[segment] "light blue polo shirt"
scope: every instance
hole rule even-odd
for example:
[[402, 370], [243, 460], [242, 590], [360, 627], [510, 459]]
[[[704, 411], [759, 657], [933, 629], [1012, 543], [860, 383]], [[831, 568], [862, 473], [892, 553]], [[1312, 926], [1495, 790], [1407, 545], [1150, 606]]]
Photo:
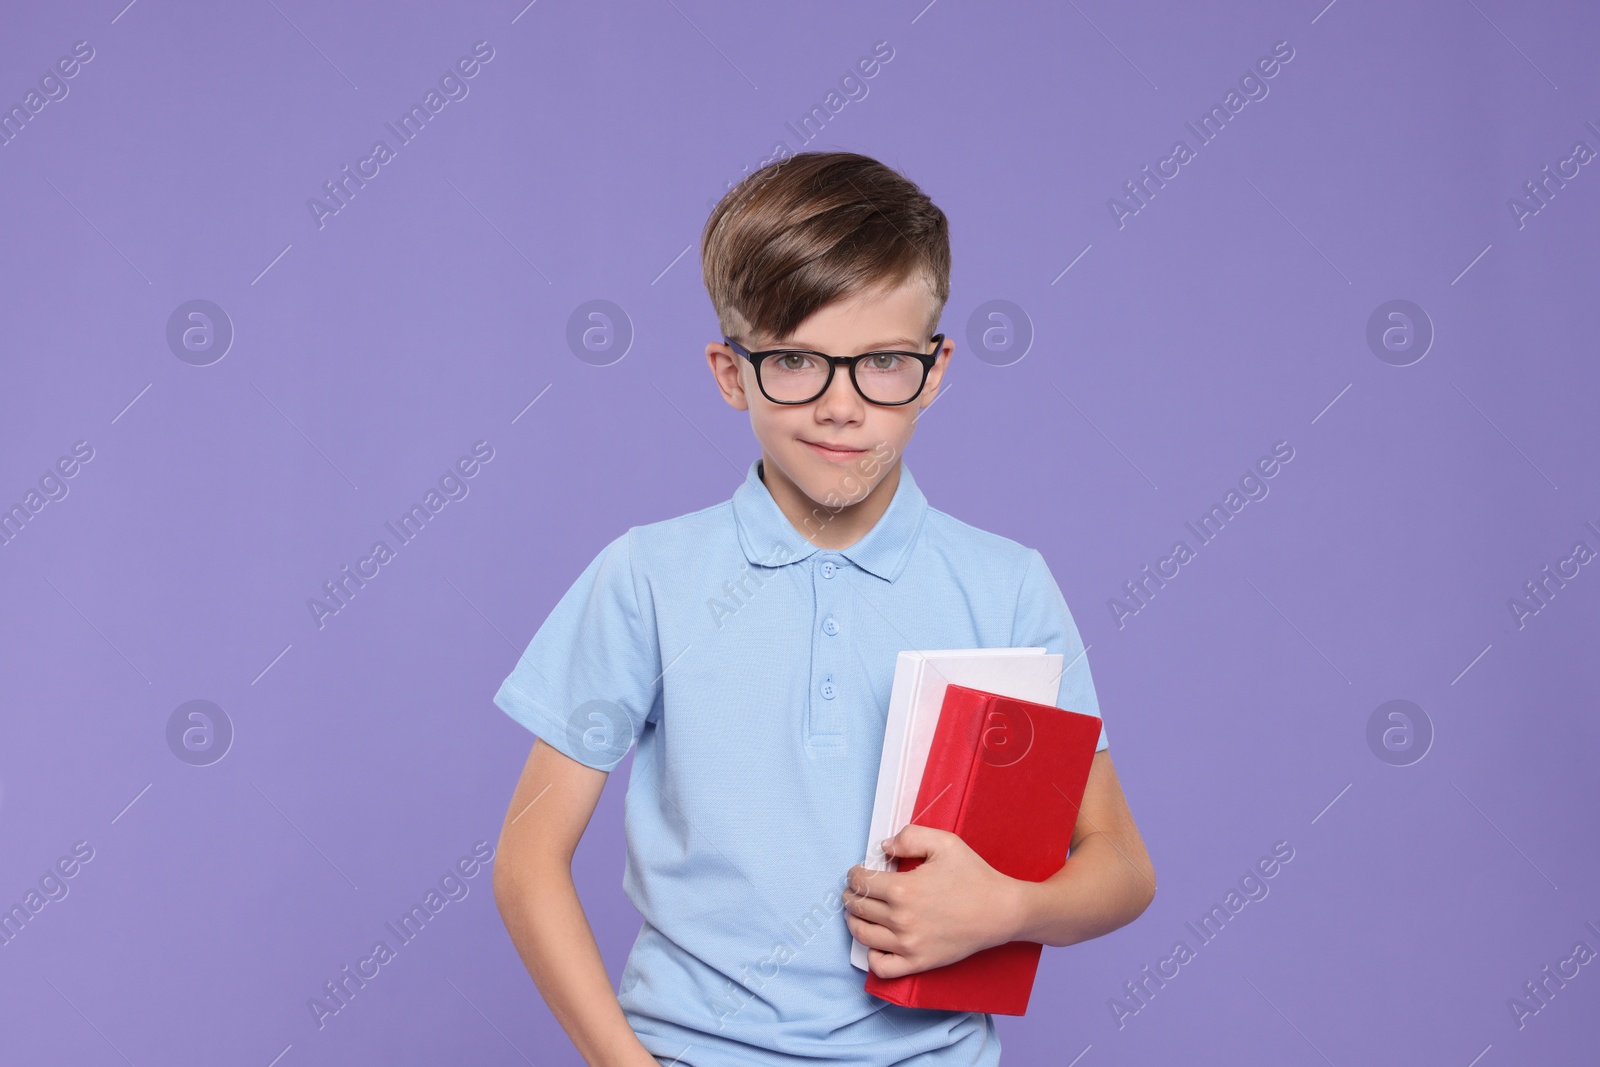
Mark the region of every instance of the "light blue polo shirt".
[[625, 891], [645, 919], [620, 977], [619, 1003], [645, 1047], [663, 1063], [700, 1067], [833, 1063], [864, 1067], [910, 1062], [933, 1067], [995, 1066], [1001, 1053], [992, 1018], [986, 1014], [903, 1008], [864, 992], [865, 972], [850, 965], [851, 938], [840, 897], [848, 869], [864, 859], [895, 660], [900, 650], [1040, 646], [1065, 658], [1057, 705], [1084, 714], [1101, 714], [1084, 649], [1069, 610], [1040, 553], [930, 508], [903, 460], [894, 498], [873, 528], [848, 549], [818, 549], [791, 524], [762, 482], [758, 458], [730, 500], [674, 519], [633, 527], [606, 546], [560, 599], [494, 697], [498, 706], [556, 749], [585, 764], [608, 772], [637, 744], [625, 802]]

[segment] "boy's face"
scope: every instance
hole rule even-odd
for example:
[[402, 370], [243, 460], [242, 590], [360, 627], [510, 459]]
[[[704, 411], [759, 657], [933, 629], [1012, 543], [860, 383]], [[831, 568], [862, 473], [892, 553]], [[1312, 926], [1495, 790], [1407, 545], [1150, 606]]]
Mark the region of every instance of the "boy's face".
[[[750, 410], [753, 430], [761, 446], [767, 483], [778, 496], [775, 478], [796, 487], [816, 504], [833, 509], [862, 502], [891, 472], [895, 474], [920, 412], [932, 403], [953, 350], [953, 339], [944, 339], [920, 396], [905, 405], [885, 406], [869, 403], [853, 386], [846, 366], [838, 366], [825, 394], [808, 404], [784, 405], [769, 401], [758, 388], [753, 365], [722, 342], [707, 345], [707, 359], [726, 401], [738, 410]], [[811, 314], [789, 337], [736, 337], [750, 351], [792, 347], [845, 356], [883, 350], [928, 351], [931, 337], [924, 332], [933, 309], [933, 297], [921, 282], [914, 280], [892, 289], [881, 289], [842, 299]]]

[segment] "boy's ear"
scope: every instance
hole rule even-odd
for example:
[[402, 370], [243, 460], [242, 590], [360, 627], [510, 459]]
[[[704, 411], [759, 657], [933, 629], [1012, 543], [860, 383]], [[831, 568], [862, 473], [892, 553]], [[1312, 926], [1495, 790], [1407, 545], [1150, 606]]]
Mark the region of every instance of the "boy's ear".
[[742, 375], [743, 365], [747, 362], [724, 343], [714, 342], [707, 345], [706, 354], [711, 372], [725, 401], [737, 410], [749, 410], [749, 404]]
[[953, 337], [946, 337], [941, 344], [937, 359], [931, 369], [923, 393], [918, 402], [919, 409], [927, 407], [933, 403], [945, 372], [952, 357], [955, 343]]

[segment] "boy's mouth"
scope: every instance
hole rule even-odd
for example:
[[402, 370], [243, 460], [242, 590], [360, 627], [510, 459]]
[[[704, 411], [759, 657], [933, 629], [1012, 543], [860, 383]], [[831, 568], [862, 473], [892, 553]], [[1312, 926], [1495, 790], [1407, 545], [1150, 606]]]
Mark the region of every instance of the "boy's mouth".
[[835, 461], [849, 461], [865, 454], [868, 449], [848, 449], [823, 445], [803, 439], [799, 439], [816, 453], [824, 458]]

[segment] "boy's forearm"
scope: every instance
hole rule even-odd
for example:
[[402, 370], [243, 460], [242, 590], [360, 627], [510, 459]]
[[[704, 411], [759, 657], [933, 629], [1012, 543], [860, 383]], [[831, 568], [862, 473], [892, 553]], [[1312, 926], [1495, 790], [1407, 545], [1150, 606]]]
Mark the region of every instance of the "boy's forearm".
[[495, 897], [509, 935], [547, 1005], [589, 1067], [658, 1067], [658, 1062], [642, 1045], [622, 1012], [566, 864], [554, 859], [522, 863], [514, 868], [502, 858], [496, 865]]
[[1011, 910], [1013, 930], [1011, 940], [1028, 940], [1054, 946], [1065, 946], [1098, 937], [1126, 925], [1142, 913], [1154, 897], [1155, 883], [1142, 849], [1136, 849], [1137, 855], [1129, 855], [1104, 833], [1092, 833], [1072, 850], [1062, 869], [1043, 882], [1013, 881]]

